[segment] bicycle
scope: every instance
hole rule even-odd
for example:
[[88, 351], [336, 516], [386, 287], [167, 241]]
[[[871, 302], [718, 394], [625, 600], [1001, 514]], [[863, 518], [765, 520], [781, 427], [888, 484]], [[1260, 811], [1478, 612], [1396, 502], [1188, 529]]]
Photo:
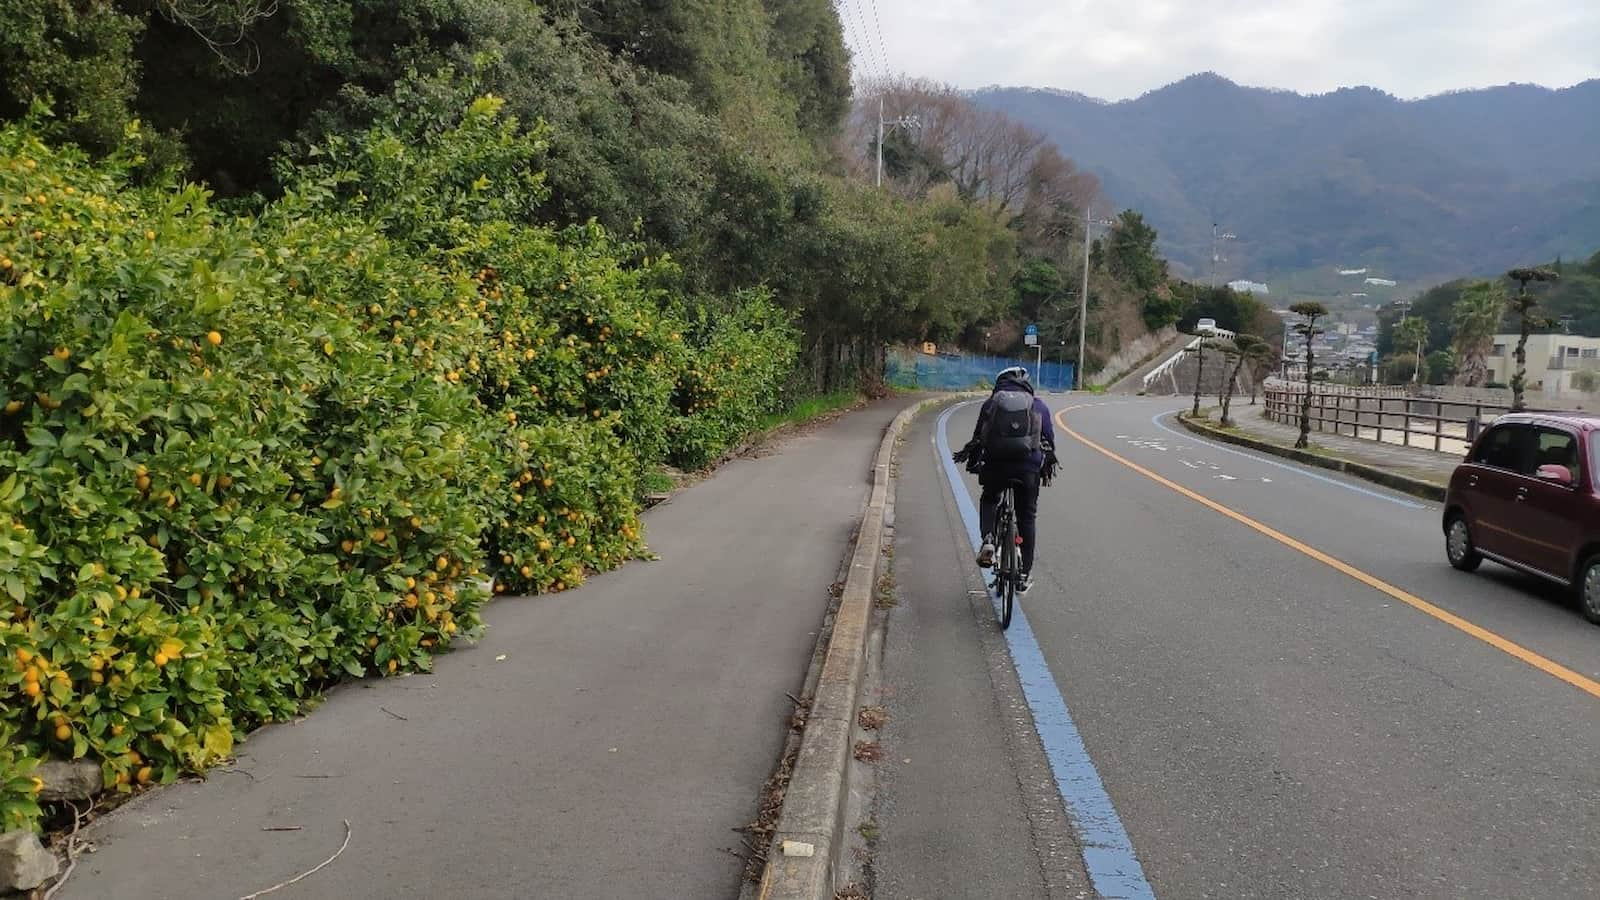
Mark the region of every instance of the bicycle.
[[1011, 623], [1017, 590], [1022, 578], [1021, 540], [1014, 508], [1014, 482], [1002, 492], [998, 513], [996, 536], [998, 557], [995, 562], [995, 578], [993, 588], [998, 591], [1000, 603], [998, 618], [1002, 630], [1008, 629]]

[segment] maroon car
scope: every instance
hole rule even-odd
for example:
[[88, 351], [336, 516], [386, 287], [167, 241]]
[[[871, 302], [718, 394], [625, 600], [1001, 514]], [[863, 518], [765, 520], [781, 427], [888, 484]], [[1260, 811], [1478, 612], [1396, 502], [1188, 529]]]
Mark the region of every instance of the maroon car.
[[1600, 625], [1600, 417], [1551, 413], [1517, 413], [1501, 416], [1477, 438], [1466, 460], [1452, 473], [1443, 516], [1448, 561], [1462, 571], [1473, 571], [1486, 558], [1573, 588], [1585, 618]]

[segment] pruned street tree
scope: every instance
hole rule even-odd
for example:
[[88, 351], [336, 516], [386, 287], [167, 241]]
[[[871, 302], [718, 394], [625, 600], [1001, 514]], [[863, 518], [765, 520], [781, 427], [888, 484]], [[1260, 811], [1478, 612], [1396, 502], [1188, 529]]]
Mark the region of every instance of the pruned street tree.
[[1519, 292], [1510, 300], [1510, 309], [1519, 316], [1519, 337], [1515, 352], [1516, 370], [1510, 382], [1513, 395], [1512, 410], [1525, 410], [1526, 368], [1526, 345], [1533, 329], [1547, 327], [1550, 322], [1538, 311], [1539, 297], [1528, 290], [1529, 282], [1547, 283], [1559, 280], [1557, 272], [1541, 268], [1519, 268], [1508, 271], [1508, 277], [1520, 284]]
[[1230, 345], [1231, 349], [1224, 351], [1234, 363], [1226, 384], [1222, 404], [1221, 423], [1225, 426], [1232, 426], [1231, 414], [1231, 401], [1242, 372], [1255, 361], [1259, 359], [1263, 350], [1268, 348], [1266, 341], [1260, 337], [1252, 334], [1241, 333], [1236, 335]]
[[1291, 311], [1300, 317], [1301, 321], [1294, 326], [1295, 332], [1305, 338], [1305, 389], [1301, 399], [1300, 432], [1295, 445], [1297, 449], [1309, 448], [1310, 412], [1312, 401], [1312, 384], [1315, 372], [1314, 341], [1320, 331], [1317, 326], [1318, 320], [1328, 315], [1328, 310], [1323, 304], [1315, 302], [1300, 302], [1291, 306]]

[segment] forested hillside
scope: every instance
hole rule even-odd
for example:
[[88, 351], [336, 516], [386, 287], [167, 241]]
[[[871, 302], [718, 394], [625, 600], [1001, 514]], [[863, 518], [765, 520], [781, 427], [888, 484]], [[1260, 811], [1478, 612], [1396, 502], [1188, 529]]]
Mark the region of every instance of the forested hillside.
[[1405, 101], [1370, 88], [1348, 88], [1318, 97], [1240, 86], [1213, 74], [1200, 74], [1132, 100], [1110, 104], [1077, 94], [1014, 88], [980, 90], [973, 99], [1043, 132], [1102, 181], [1110, 201], [1140, 209], [1164, 235], [1163, 249], [1188, 272], [1208, 276], [1213, 222], [1239, 237], [1224, 248], [1221, 279], [1248, 278], [1271, 283], [1275, 291], [1341, 292], [1335, 269], [1365, 267], [1413, 286], [1466, 274], [1490, 275], [1527, 261], [1589, 253], [1600, 235], [1600, 81], [1558, 90], [1516, 84]]

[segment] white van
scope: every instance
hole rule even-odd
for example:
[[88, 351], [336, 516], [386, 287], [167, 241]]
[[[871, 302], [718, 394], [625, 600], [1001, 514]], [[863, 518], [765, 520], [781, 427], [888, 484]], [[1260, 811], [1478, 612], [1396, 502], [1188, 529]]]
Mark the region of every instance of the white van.
[[1217, 325], [1215, 319], [1209, 318], [1202, 318], [1197, 321], [1196, 328], [1196, 332], [1200, 335], [1211, 335], [1216, 331]]

